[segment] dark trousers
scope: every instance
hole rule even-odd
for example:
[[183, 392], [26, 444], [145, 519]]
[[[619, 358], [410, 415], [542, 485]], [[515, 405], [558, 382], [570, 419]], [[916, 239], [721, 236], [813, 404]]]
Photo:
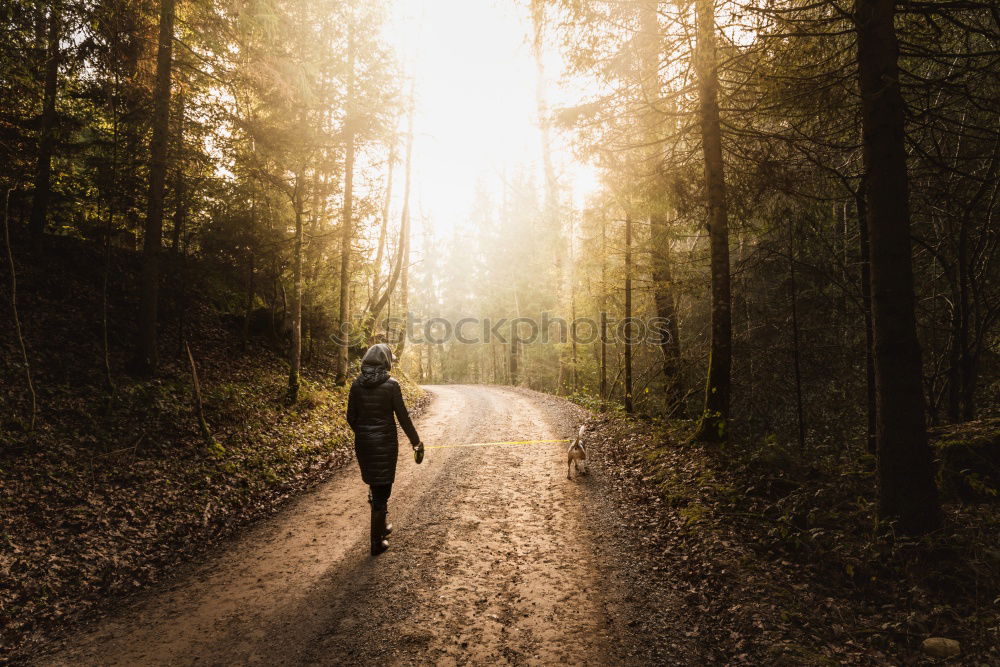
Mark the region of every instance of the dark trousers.
[[391, 494], [392, 486], [390, 483], [383, 485], [370, 485], [369, 500], [374, 510], [385, 511], [387, 508], [387, 503]]

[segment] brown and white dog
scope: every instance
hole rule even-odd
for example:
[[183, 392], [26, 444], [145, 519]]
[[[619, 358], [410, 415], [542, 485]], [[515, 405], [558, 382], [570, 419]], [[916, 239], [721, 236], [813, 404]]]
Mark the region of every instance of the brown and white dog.
[[585, 432], [585, 426], [581, 424], [577, 438], [573, 440], [567, 451], [567, 462], [568, 466], [567, 473], [567, 479], [572, 479], [571, 472], [575, 465], [577, 474], [587, 474], [587, 458], [586, 451], [583, 444], [583, 436]]

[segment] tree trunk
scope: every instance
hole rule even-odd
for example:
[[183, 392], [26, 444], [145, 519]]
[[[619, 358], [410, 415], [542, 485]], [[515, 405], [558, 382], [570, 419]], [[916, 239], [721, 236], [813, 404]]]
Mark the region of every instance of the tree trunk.
[[731, 308], [727, 205], [718, 99], [718, 80], [714, 8], [713, 0], [696, 0], [697, 18], [697, 42], [694, 60], [698, 86], [700, 123], [705, 166], [705, 180], [708, 209], [708, 226], [710, 249], [712, 307], [711, 316], [711, 348], [703, 413], [696, 438], [703, 441], [725, 441], [728, 437], [731, 360]]
[[576, 272], [574, 238], [574, 225], [571, 219], [570, 224], [569, 247], [569, 255], [570, 259], [569, 268], [570, 311], [571, 321], [571, 360], [572, 368], [571, 370], [572, 394], [576, 394], [578, 390], [578, 359], [577, 326], [576, 285], [576, 281], [575, 276]]
[[171, 92], [172, 46], [174, 27], [174, 0], [161, 0], [155, 89], [153, 98], [152, 135], [150, 147], [149, 192], [144, 238], [137, 352], [135, 368], [142, 375], [152, 375], [157, 370], [157, 322], [163, 223], [163, 205], [168, 156], [170, 98]]
[[795, 269], [794, 225], [790, 216], [788, 222], [789, 283], [790, 299], [790, 309], [792, 329], [792, 354], [795, 389], [798, 444], [800, 453], [805, 451], [805, 429], [802, 380], [800, 357], [800, 335], [797, 302], [797, 285]]
[[632, 217], [630, 212], [626, 211], [625, 220], [625, 272], [624, 305], [625, 326], [624, 357], [625, 368], [624, 373], [624, 408], [627, 413], [632, 413], [634, 409], [633, 394], [633, 379], [632, 356], [633, 352], [632, 333]]
[[653, 187], [648, 197], [653, 291], [657, 317], [667, 324], [660, 329], [660, 348], [663, 359], [662, 366], [664, 376], [667, 416], [683, 417], [685, 412], [683, 404], [684, 389], [681, 375], [679, 329], [671, 266], [669, 237], [665, 212], [668, 186], [663, 173], [663, 155], [661, 143], [665, 139], [663, 117], [654, 106], [661, 96], [659, 71], [661, 42], [658, 16], [659, 0], [644, 0], [641, 6], [640, 20], [643, 45], [641, 55], [643, 63], [642, 82], [646, 106], [643, 112], [646, 140], [649, 147], [650, 170], [653, 175]]
[[545, 91], [545, 78], [543, 45], [545, 18], [545, 0], [532, 0], [531, 5], [533, 34], [532, 51], [536, 67], [536, 109], [539, 122], [544, 181], [544, 205], [547, 230], [556, 242], [555, 260], [556, 266], [556, 273], [561, 283], [561, 273], [563, 248], [560, 225], [558, 188], [552, 156], [551, 137], [551, 128]]
[[408, 237], [409, 220], [407, 215], [401, 223], [397, 245], [397, 255], [393, 264], [392, 271], [385, 286], [380, 295], [374, 293], [372, 297], [377, 299], [370, 307], [366, 326], [363, 332], [366, 341], [371, 339], [382, 310], [386, 307], [397, 284], [403, 267], [404, 255], [404, 250]]
[[350, 290], [351, 250], [353, 231], [353, 179], [355, 155], [354, 110], [354, 80], [355, 50], [353, 31], [349, 37], [348, 52], [348, 75], [345, 162], [345, 178], [342, 219], [340, 289], [339, 298], [339, 315], [340, 331], [338, 337], [338, 350], [335, 383], [339, 386], [345, 386], [349, 362]]
[[[374, 303], [381, 288], [381, 267], [383, 262], [389, 224], [394, 169], [397, 151], [397, 141], [393, 133], [387, 167], [386, 188], [383, 202], [382, 217], [375, 261], [374, 260], [371, 293], [371, 302]], [[373, 317], [378, 317], [373, 313], [370, 307]]]
[[[388, 304], [402, 273], [408, 255], [406, 251], [409, 241], [409, 231], [410, 221], [408, 204], [410, 189], [410, 166], [412, 158], [412, 109], [408, 121], [408, 131], [406, 151], [406, 174], [404, 192], [404, 206], [398, 235], [396, 257], [385, 288], [379, 296], [376, 280], [369, 311], [368, 322], [365, 333], [366, 339], [370, 339], [382, 311]], [[388, 226], [389, 208], [389, 198], [387, 194], [383, 214], [382, 235]], [[387, 190], [391, 190], [393, 156], [390, 160], [390, 169]], [[375, 262], [378, 267], [381, 263], [383, 240], [380, 239], [379, 256]], [[402, 353], [403, 345], [402, 340], [397, 349], [397, 355]], [[391, 154], [395, 156], [395, 148]]]
[[189, 345], [186, 341], [184, 344], [190, 366], [192, 377], [192, 389], [194, 408], [200, 431], [207, 444], [211, 445], [215, 443], [205, 418], [201, 390], [201, 386], [194, 358]]
[[863, 177], [855, 195], [860, 244], [860, 276], [865, 333], [866, 399], [866, 413], [867, 417], [866, 436], [867, 451], [874, 455], [877, 450], [876, 432], [877, 428], [877, 408], [875, 382], [874, 347], [874, 333], [872, 319], [872, 307], [870, 265], [870, 250], [866, 187], [867, 178]]
[[957, 344], [959, 353], [960, 371], [962, 390], [962, 421], [970, 421], [975, 419], [975, 365], [970, 342], [970, 291], [968, 245], [969, 247], [968, 220], [963, 218], [959, 235], [958, 254], [956, 261], [958, 277], [959, 299], [957, 305], [959, 315], [958, 319]]
[[241, 341], [244, 352], [249, 341], [250, 325], [253, 310], [255, 295], [255, 255], [253, 247], [248, 249], [247, 285], [245, 305], [245, 312], [242, 330]]
[[[961, 419], [962, 373], [962, 351], [963, 345], [961, 333], [960, 290], [953, 288], [952, 293], [952, 308], [950, 325], [949, 363], [947, 381], [948, 404], [947, 411], [947, 423], [959, 423]], [[935, 416], [931, 414], [932, 424]]]
[[37, 240], [44, 232], [47, 220], [51, 188], [51, 168], [56, 120], [56, 103], [60, 54], [59, 48], [61, 21], [61, 12], [59, 0], [54, 0], [49, 10], [46, 35], [45, 63], [43, 89], [43, 101], [32, 206], [29, 221], [30, 232]]
[[519, 340], [512, 327], [512, 332], [510, 344], [509, 361], [509, 384], [516, 387], [520, 381], [518, 364], [519, 346]]
[[869, 217], [870, 260], [877, 411], [879, 510], [881, 518], [898, 520], [898, 527], [905, 534], [920, 534], [938, 526], [940, 515], [933, 463], [926, 433], [920, 350], [916, 332], [908, 196], [908, 179], [904, 141], [904, 105], [898, 81], [898, 46], [894, 24], [894, 0], [855, 0], [863, 138]]
[[426, 344], [427, 352], [427, 379], [428, 383], [434, 383], [433, 357], [433, 346], [430, 342]]
[[[410, 210], [413, 146], [414, 136], [414, 87], [411, 82], [409, 98], [407, 140], [405, 162], [404, 194], [401, 221], [401, 254], [400, 305], [400, 316], [404, 322], [408, 322], [408, 282], [410, 258], [410, 241], [411, 231], [410, 227], [411, 217]], [[406, 333], [408, 329], [405, 324], [397, 346], [397, 356], [402, 357], [406, 344]]]
[[175, 157], [176, 165], [174, 179], [174, 192], [175, 206], [173, 216], [171, 247], [173, 253], [178, 253], [188, 213], [188, 202], [186, 188], [187, 183], [184, 172], [184, 136], [185, 110], [185, 96], [180, 93], [178, 101], [177, 135], [175, 139], [176, 153]]
[[[532, 25], [532, 53], [536, 69], [535, 88], [536, 113], [539, 125], [543, 176], [544, 209], [543, 216], [544, 234], [552, 251], [554, 266], [554, 279], [555, 295], [558, 303], [563, 303], [565, 246], [563, 240], [559, 190], [553, 158], [551, 135], [551, 124], [546, 95], [546, 79], [544, 61], [544, 40], [546, 16], [545, 0], [531, 0], [530, 5]], [[557, 392], [561, 391], [565, 368], [563, 356], [560, 351], [557, 362], [559, 366], [558, 371]]]
[[37, 396], [32, 377], [30, 360], [27, 351], [19, 314], [17, 300], [17, 286], [16, 267], [13, 255], [10, 236], [9, 208], [10, 196], [12, 188], [8, 187], [4, 196], [3, 230], [7, 260], [9, 269], [10, 285], [10, 301], [11, 313], [25, 371], [26, 383], [30, 396], [31, 408], [30, 419], [27, 430], [32, 432], [36, 425], [38, 409], [37, 402]]
[[[758, 365], [753, 345], [746, 345], [745, 352], [747, 378], [746, 385], [746, 409], [748, 414], [753, 415], [757, 414], [757, 387], [756, 382]], [[741, 302], [743, 313], [744, 336], [747, 341], [753, 341], [754, 323], [754, 315], [751, 305], [751, 297], [754, 293], [752, 289], [751, 272], [747, 271], [742, 273], [741, 290]], [[748, 253], [747, 249], [748, 243], [747, 234], [743, 233], [739, 236], [737, 244], [738, 260], [741, 265], [747, 260]], [[747, 437], [749, 442], [755, 442], [759, 436], [757, 419], [748, 419], [747, 424]]]
[[491, 357], [491, 374], [492, 379], [491, 384], [498, 384], [497, 379], [497, 369], [496, 348], [495, 344], [491, 343], [490, 345]]
[[652, 280], [654, 284], [654, 301], [657, 317], [662, 320], [659, 344], [663, 360], [663, 369], [666, 394], [667, 415], [674, 417], [684, 417], [686, 412], [683, 402], [684, 396], [684, 386], [681, 365], [681, 354], [676, 297], [672, 286], [673, 280], [669, 254], [666, 225], [661, 215], [654, 213], [649, 219], [652, 237]]
[[295, 232], [293, 254], [293, 285], [291, 309], [291, 340], [289, 368], [288, 403], [296, 403], [300, 386], [300, 374], [302, 347], [303, 246], [303, 198], [302, 187], [303, 177], [300, 173], [296, 178], [293, 200], [295, 216]]
[[601, 307], [600, 318], [600, 375], [599, 384], [600, 388], [601, 410], [605, 410], [608, 397], [607, 376], [607, 296], [606, 291], [607, 269], [607, 239], [606, 220], [602, 216], [601, 231], [602, 236], [601, 259], [601, 294], [600, 303]]
[[111, 269], [111, 249], [112, 239], [115, 229], [115, 218], [116, 208], [119, 204], [118, 195], [118, 156], [120, 117], [117, 102], [119, 91], [119, 78], [116, 71], [114, 78], [114, 87], [109, 99], [109, 103], [112, 127], [112, 135], [107, 206], [103, 244], [103, 262], [101, 295], [102, 325], [102, 358], [104, 370], [104, 388], [108, 397], [106, 414], [110, 420], [113, 407], [113, 398], [115, 390], [111, 366], [109, 319], [109, 285]]

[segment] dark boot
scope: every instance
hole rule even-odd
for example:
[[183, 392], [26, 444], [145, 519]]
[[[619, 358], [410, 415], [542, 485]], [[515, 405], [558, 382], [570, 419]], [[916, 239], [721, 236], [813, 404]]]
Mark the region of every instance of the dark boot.
[[[393, 530], [393, 526], [388, 523], [388, 519], [386, 517], [386, 523], [385, 528], [383, 532], [383, 537], [387, 536], [391, 534]], [[369, 488], [368, 497], [368, 501], [369, 505], [374, 507], [372, 493]], [[388, 510], [386, 506], [385, 513], [387, 517]]]
[[386, 526], [386, 511], [373, 508], [371, 514], [371, 555], [376, 556], [386, 551], [389, 547], [388, 541], [384, 539]]

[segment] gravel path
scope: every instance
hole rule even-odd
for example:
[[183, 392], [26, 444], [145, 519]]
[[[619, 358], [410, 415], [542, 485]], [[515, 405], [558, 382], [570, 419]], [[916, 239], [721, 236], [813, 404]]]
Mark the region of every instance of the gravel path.
[[[414, 465], [409, 448], [403, 445], [389, 512], [396, 529], [388, 552], [373, 560], [368, 554], [366, 489], [353, 465], [250, 530], [209, 559], [179, 571], [173, 581], [79, 635], [70, 638], [47, 657], [48, 664], [460, 664], [615, 664], [647, 662], [650, 646], [664, 640], [634, 635], [651, 603], [662, 615], [664, 600], [643, 589], [641, 573], [621, 570], [636, 565], [614, 534], [613, 516], [595, 475], [567, 481], [564, 445], [510, 445], [432, 449], [421, 466]], [[586, 413], [563, 400], [524, 390], [490, 386], [433, 386], [431, 404], [416, 426], [428, 445], [571, 437]]]

